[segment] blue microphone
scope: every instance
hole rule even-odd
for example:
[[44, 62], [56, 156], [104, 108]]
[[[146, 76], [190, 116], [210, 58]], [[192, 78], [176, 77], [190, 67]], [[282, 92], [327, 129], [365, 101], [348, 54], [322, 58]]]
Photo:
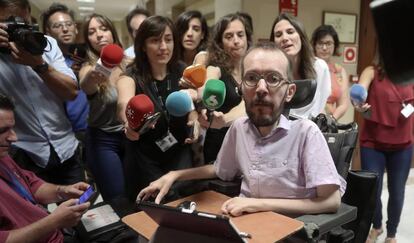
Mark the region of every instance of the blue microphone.
[[[194, 105], [192, 100], [190, 96], [187, 92], [183, 91], [176, 91], [174, 92], [170, 93], [166, 100], [166, 104], [165, 105], [168, 112], [171, 116], [177, 117], [181, 117], [185, 116], [194, 109]], [[186, 132], [188, 137], [191, 138], [194, 136], [194, 126], [189, 126], [191, 127], [186, 126]]]
[[359, 105], [364, 104], [367, 98], [367, 91], [362, 85], [358, 84], [354, 84], [351, 86], [350, 93], [350, 97], [354, 104]]
[[191, 97], [184, 91], [176, 91], [169, 94], [169, 95], [166, 100], [166, 108], [170, 115], [177, 117], [181, 117], [186, 115], [195, 108], [194, 107]]

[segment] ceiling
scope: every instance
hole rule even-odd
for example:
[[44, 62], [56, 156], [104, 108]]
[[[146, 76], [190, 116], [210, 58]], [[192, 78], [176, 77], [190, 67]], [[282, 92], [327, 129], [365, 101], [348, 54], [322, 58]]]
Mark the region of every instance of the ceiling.
[[[86, 1], [93, 1], [93, 0], [29, 0], [30, 3], [38, 8], [42, 11], [48, 8], [52, 3], [56, 2], [60, 2], [66, 5], [75, 12], [75, 18], [78, 20], [82, 20], [85, 15], [89, 15], [91, 13], [99, 13], [105, 15], [114, 21], [119, 20], [123, 20], [130, 10], [137, 6], [137, 5], [144, 6], [147, 0], [94, 0], [91, 4]], [[82, 10], [78, 8], [80, 7], [95, 8], [88, 10]]]

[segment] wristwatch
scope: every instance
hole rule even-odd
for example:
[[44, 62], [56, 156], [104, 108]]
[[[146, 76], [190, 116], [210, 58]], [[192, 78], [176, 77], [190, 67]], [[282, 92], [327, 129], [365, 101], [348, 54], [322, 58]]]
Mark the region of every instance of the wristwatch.
[[49, 68], [49, 64], [46, 62], [43, 63], [38, 65], [37, 65], [31, 68], [36, 72], [36, 73], [41, 74], [45, 73], [48, 69]]

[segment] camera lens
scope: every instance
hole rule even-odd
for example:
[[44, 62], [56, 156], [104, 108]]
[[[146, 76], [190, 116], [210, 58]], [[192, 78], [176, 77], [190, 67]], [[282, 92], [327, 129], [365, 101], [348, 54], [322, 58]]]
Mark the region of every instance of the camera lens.
[[43, 52], [47, 44], [46, 38], [44, 36], [41, 32], [35, 31], [30, 30], [21, 28], [22, 29], [16, 29], [16, 31], [12, 34], [14, 34], [14, 38], [17, 43], [22, 46], [29, 52], [34, 55], [39, 55], [43, 54]]

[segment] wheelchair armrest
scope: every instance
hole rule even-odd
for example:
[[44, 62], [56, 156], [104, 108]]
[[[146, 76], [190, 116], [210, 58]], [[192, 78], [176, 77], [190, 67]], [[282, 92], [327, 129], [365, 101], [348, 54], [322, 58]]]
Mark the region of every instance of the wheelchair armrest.
[[313, 239], [318, 238], [323, 235], [336, 228], [352, 221], [357, 218], [357, 208], [353, 206], [350, 206], [342, 202], [340, 206], [336, 213], [326, 214], [304, 215], [297, 217], [296, 219], [301, 221], [305, 223], [304, 227], [306, 232], [308, 236], [312, 237]]
[[240, 195], [241, 179], [236, 179], [232, 181], [225, 181], [218, 179], [213, 179], [215, 180], [210, 180], [209, 183], [208, 188], [211, 190], [213, 190], [228, 196], [230, 197], [234, 197]]
[[329, 233], [329, 238], [328, 242], [336, 242], [334, 243], [343, 242], [350, 242], [353, 238], [354, 240], [355, 235], [353, 231], [348, 229], [345, 229], [341, 227], [339, 227], [332, 229]]

